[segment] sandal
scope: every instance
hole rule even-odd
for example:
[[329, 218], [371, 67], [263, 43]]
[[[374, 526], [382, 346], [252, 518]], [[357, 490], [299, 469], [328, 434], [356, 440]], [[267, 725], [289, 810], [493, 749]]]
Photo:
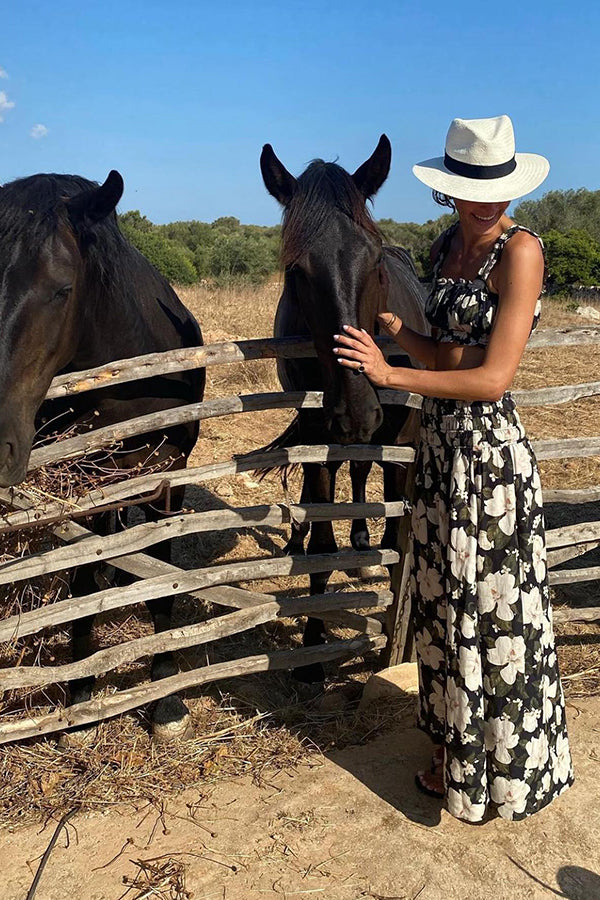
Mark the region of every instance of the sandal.
[[445, 750], [443, 745], [439, 745], [435, 747], [432, 756], [431, 769], [431, 773], [435, 774], [437, 769], [442, 769], [444, 765], [445, 761]]
[[428, 786], [424, 780], [429, 775], [440, 776], [443, 772], [445, 750], [443, 744], [435, 747], [432, 755], [431, 766], [429, 773], [423, 770], [419, 771], [415, 776], [415, 783], [418, 789], [423, 793], [431, 797], [442, 800], [445, 796], [445, 790], [441, 790]]
[[437, 790], [437, 789], [427, 786], [422, 778], [428, 774], [424, 771], [418, 771], [415, 776], [415, 784], [419, 791], [427, 795], [436, 799], [443, 799], [445, 796], [445, 790]]

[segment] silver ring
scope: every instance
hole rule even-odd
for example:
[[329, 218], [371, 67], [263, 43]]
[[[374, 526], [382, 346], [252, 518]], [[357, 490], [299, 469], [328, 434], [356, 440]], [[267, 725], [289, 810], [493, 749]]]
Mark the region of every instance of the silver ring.
[[365, 372], [365, 367], [362, 363], [358, 365], [357, 370], [361, 374]]

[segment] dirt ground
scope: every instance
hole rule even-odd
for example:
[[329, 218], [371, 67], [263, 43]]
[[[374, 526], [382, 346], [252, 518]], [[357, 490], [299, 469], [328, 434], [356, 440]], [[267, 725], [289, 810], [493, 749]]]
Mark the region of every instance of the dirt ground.
[[[83, 900], [219, 898], [324, 898], [328, 900], [417, 900], [566, 897], [587, 900], [600, 897], [600, 627], [594, 624], [557, 627], [558, 649], [564, 680], [577, 780], [576, 785], [548, 809], [522, 824], [496, 820], [476, 828], [456, 821], [415, 790], [413, 772], [427, 760], [428, 740], [413, 727], [414, 711], [405, 697], [392, 726], [366, 733], [352, 727], [353, 704], [344, 712], [342, 741], [338, 722], [325, 739], [313, 723], [279, 766], [261, 762], [279, 751], [270, 736], [256, 733], [248, 762], [236, 760], [230, 734], [240, 727], [237, 718], [223, 724], [224, 706], [242, 703], [247, 719], [287, 705], [280, 729], [306, 712], [293, 713], [290, 680], [283, 672], [231, 682], [214, 694], [214, 722], [202, 720], [202, 699], [192, 695], [189, 706], [196, 718], [199, 762], [196, 774], [193, 752], [185, 758], [186, 776], [176, 783], [180, 758], [174, 753], [172, 784], [163, 774], [164, 791], [155, 780], [146, 800], [140, 786], [157, 758], [134, 716], [102, 727], [123, 730], [123, 755], [131, 750], [127, 762], [115, 769], [114, 750], [72, 758], [59, 778], [42, 771], [57, 764], [57, 754], [48, 741], [33, 761], [33, 746], [2, 750], [0, 763], [11, 790], [0, 789], [0, 900], [23, 900], [58, 819], [76, 796], [84, 807], [61, 834], [36, 893], [36, 900], [72, 897]], [[262, 291], [244, 293], [195, 288], [179, 292], [202, 323], [206, 343], [268, 335], [280, 287], [275, 283]], [[206, 421], [190, 464], [201, 465], [256, 448], [274, 438], [290, 420], [290, 412], [277, 411]], [[233, 534], [209, 535], [201, 544], [185, 538], [175, 549], [175, 561], [188, 567], [282, 553], [286, 529], [247, 529]], [[528, 351], [519, 372], [516, 388], [593, 381], [600, 365], [600, 347]], [[600, 397], [562, 406], [521, 411], [532, 438], [597, 435]], [[281, 483], [274, 477], [261, 482], [248, 474], [190, 490], [186, 502], [198, 509], [281, 502]], [[206, 398], [278, 389], [273, 360], [209, 369]], [[544, 488], [600, 485], [600, 458], [545, 462], [541, 465]], [[150, 632], [148, 619], [128, 612], [100, 619], [96, 641], [103, 647]], [[299, 623], [283, 620], [251, 636], [263, 647], [291, 646], [300, 641]], [[353, 667], [329, 668], [330, 681], [359, 691], [375, 662], [369, 657]], [[237, 644], [207, 646], [201, 658], [182, 658], [183, 668], [218, 661], [220, 652], [243, 657], [249, 651], [244, 639]], [[555, 603], [598, 605], [598, 582], [556, 592]], [[600, 505], [583, 508], [548, 508], [550, 527], [600, 516]], [[307, 591], [308, 580], [280, 579], [246, 586], [283, 595]], [[547, 305], [543, 326], [585, 325], [565, 307]], [[198, 620], [198, 605], [181, 598], [175, 606], [176, 625]], [[24, 825], [16, 824], [7, 804], [16, 791], [23, 793]], [[217, 780], [206, 775], [228, 745], [230, 768]], [[118, 778], [123, 786], [113, 790], [103, 812], [102, 785]], [[598, 550], [573, 562], [576, 567], [600, 563]], [[380, 477], [372, 475], [368, 500], [381, 497]], [[349, 544], [347, 522], [335, 526], [341, 546]], [[145, 677], [145, 663], [122, 675], [135, 681]], [[340, 477], [338, 499], [349, 499], [349, 478]], [[341, 574], [333, 579], [351, 590], [360, 587]], [[299, 497], [299, 480], [291, 479], [290, 497]], [[384, 522], [372, 521], [374, 546]], [[155, 873], [144, 880], [140, 860]], [[213, 748], [207, 758], [200, 738]]]
[[[600, 697], [567, 705], [577, 782], [550, 806], [525, 822], [513, 823], [496, 819], [478, 827], [462, 823], [440, 810], [439, 803], [418, 793], [412, 778], [429, 754], [429, 740], [412, 726], [412, 709], [405, 709], [394, 729], [369, 743], [313, 757], [306, 765], [276, 773], [259, 786], [244, 777], [166, 799], [162, 809], [143, 804], [76, 816], [59, 839], [41, 879], [36, 900], [111, 900], [148, 897], [238, 900], [321, 897], [325, 900], [512, 900], [540, 900], [551, 896], [585, 900], [600, 899]], [[0, 849], [0, 870], [4, 873], [3, 900], [23, 900], [54, 829], [54, 821], [47, 828], [30, 827], [3, 834]], [[178, 864], [181, 893], [146, 889], [147, 880], [128, 892], [131, 883], [142, 870], [138, 862], [166, 871]]]

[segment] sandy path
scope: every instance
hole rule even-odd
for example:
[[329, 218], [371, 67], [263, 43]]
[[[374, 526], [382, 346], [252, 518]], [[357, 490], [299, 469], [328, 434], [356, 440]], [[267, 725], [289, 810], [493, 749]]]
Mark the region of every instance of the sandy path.
[[[69, 847], [61, 836], [41, 881], [35, 900], [116, 900], [124, 894], [123, 875], [134, 876], [138, 868], [130, 861], [185, 851], [195, 854], [176, 857], [185, 862], [186, 887], [195, 899], [254, 900], [282, 897], [333, 900], [417, 900], [503, 900], [566, 897], [581, 900], [600, 898], [600, 698], [591, 698], [567, 707], [577, 778], [575, 786], [547, 809], [523, 823], [495, 820], [482, 826], [470, 826], [452, 819], [436, 802], [417, 793], [412, 775], [428, 754], [428, 740], [407, 721], [368, 744], [314, 757], [313, 763], [293, 772], [279, 772], [260, 787], [244, 779], [218, 783], [202, 795], [196, 790], [166, 801], [165, 830], [156, 809], [123, 809], [75, 817]], [[32, 877], [27, 861], [35, 867], [54, 830], [24, 827], [0, 837], [0, 870], [3, 874], [2, 900], [24, 900]], [[114, 862], [105, 865], [118, 854], [127, 838], [134, 840]], [[150, 897], [166, 897], [170, 894], [143, 894]], [[190, 820], [191, 803], [197, 825]], [[132, 890], [127, 898], [142, 896]]]

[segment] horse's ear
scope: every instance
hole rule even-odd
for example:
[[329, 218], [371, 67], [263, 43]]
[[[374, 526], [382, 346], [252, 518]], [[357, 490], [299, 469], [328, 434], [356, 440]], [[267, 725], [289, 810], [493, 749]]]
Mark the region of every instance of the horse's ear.
[[369, 159], [360, 166], [354, 173], [352, 177], [356, 186], [366, 199], [372, 198], [377, 192], [385, 181], [389, 173], [391, 162], [391, 144], [386, 135], [382, 134], [375, 150]]
[[106, 218], [116, 207], [122, 195], [124, 188], [123, 178], [117, 170], [112, 170], [104, 183], [98, 187], [83, 191], [67, 201], [67, 206], [71, 220], [75, 226], [85, 223], [94, 224]]
[[260, 166], [264, 184], [271, 195], [284, 207], [288, 205], [296, 191], [297, 181], [288, 171], [275, 154], [270, 144], [264, 144], [260, 159]]

